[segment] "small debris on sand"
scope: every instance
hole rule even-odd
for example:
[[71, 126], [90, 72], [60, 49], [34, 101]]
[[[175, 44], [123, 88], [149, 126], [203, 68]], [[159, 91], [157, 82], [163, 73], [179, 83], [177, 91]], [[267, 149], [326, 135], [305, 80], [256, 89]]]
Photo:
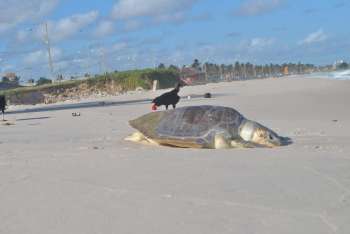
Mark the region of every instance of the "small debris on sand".
[[15, 123], [6, 121], [4, 121], [0, 123], [2, 124], [0, 125], [8, 126], [15, 125]]
[[80, 112], [73, 112], [72, 115], [74, 117], [76, 117], [81, 116]]
[[212, 97], [211, 93], [205, 93], [204, 96], [204, 98], [211, 98]]

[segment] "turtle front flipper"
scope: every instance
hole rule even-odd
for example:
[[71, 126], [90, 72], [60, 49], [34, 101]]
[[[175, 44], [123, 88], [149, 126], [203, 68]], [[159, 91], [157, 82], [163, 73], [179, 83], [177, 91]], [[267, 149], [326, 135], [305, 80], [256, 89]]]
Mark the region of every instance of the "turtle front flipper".
[[214, 148], [217, 149], [225, 149], [232, 148], [230, 141], [231, 141], [227, 136], [227, 135], [223, 133], [218, 133], [220, 134], [216, 134], [214, 138]]
[[237, 139], [231, 140], [230, 144], [232, 148], [266, 148], [266, 146], [255, 143], [248, 141], [243, 140], [245, 139], [239, 138]]
[[131, 135], [125, 138], [126, 141], [130, 141], [134, 142], [141, 143], [149, 145], [159, 145], [158, 143], [148, 138], [143, 134], [140, 132], [136, 132]]

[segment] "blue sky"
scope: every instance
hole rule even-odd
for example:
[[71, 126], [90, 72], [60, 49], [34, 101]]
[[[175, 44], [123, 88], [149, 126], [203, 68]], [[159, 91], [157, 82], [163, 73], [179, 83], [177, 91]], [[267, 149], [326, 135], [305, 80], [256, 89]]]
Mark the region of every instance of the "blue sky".
[[237, 61], [262, 64], [269, 63], [299, 62], [318, 64], [329, 64], [339, 59], [350, 60], [350, 31], [347, 25], [349, 21], [350, 2], [343, 0], [228, 0], [217, 1], [211, 0], [114, 0], [95, 1], [77, 0], [73, 1], [63, 0], [0, 0], [0, 73], [15, 72], [25, 79], [51, 75], [48, 65], [47, 45], [45, 39], [44, 26], [47, 22], [53, 58], [54, 75], [61, 74], [67, 76], [118, 70], [123, 70], [156, 66], [161, 62], [167, 65], [174, 64], [180, 66], [191, 63], [197, 57], [201, 62], [230, 63]]

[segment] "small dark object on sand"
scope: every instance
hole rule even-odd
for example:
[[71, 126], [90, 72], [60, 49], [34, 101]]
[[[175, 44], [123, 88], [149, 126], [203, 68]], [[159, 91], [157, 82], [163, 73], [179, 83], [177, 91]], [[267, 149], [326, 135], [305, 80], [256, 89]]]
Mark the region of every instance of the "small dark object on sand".
[[204, 98], [211, 98], [212, 97], [211, 93], [207, 92], [209, 93], [205, 93], [204, 96]]
[[331, 121], [335, 122], [339, 122], [338, 121], [337, 119], [335, 119]]
[[81, 115], [80, 112], [73, 112], [72, 115], [74, 117], [80, 116]]

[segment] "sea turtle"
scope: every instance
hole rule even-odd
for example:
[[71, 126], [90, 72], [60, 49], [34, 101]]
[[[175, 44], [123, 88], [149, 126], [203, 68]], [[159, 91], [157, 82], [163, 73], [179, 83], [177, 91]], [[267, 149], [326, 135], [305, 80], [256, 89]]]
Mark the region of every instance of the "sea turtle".
[[187, 148], [236, 148], [241, 147], [245, 148], [260, 147], [272, 147], [284, 145], [289, 143], [291, 139], [279, 136], [273, 131], [256, 122], [247, 119], [234, 109], [228, 107], [204, 105], [202, 106], [188, 106], [166, 111], [151, 112], [136, 119], [129, 121], [129, 124], [139, 131], [124, 139], [131, 141]]

